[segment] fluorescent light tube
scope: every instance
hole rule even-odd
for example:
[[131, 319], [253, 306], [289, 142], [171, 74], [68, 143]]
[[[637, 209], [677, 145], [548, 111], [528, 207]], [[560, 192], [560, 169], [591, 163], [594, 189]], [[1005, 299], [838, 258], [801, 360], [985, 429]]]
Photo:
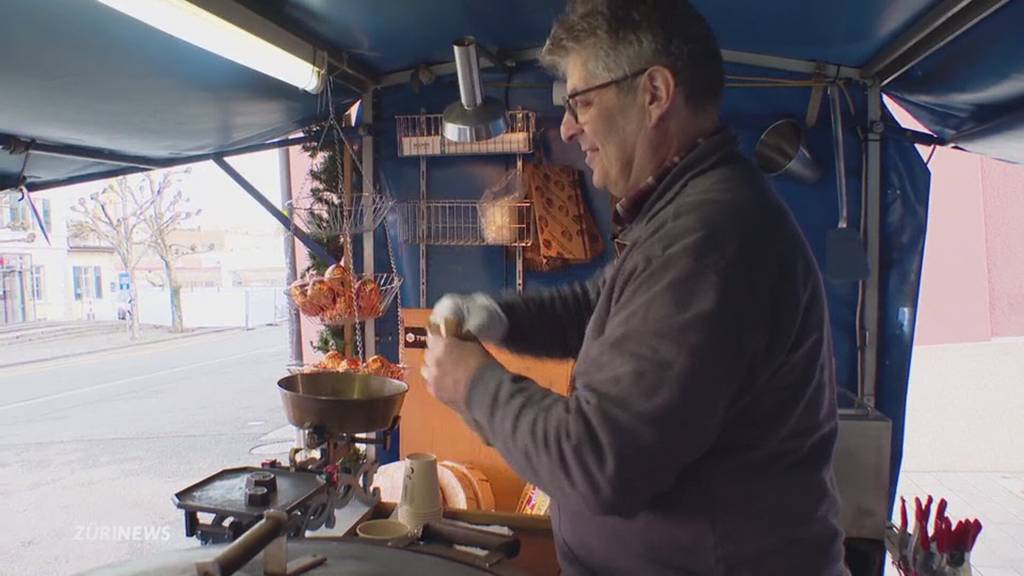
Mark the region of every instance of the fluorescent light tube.
[[312, 93], [322, 90], [326, 63], [326, 54], [255, 14], [228, 0], [98, 0], [99, 2], [175, 37], [252, 69]]

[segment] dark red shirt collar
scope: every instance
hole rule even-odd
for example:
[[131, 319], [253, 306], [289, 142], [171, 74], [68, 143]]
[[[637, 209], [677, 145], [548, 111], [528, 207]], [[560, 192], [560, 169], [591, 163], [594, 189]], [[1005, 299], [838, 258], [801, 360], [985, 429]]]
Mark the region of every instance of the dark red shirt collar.
[[676, 155], [668, 161], [654, 174], [646, 179], [635, 192], [626, 196], [617, 203], [612, 218], [616, 229], [620, 230], [633, 222], [639, 215], [647, 201], [660, 185], [683, 159], [684, 155]]

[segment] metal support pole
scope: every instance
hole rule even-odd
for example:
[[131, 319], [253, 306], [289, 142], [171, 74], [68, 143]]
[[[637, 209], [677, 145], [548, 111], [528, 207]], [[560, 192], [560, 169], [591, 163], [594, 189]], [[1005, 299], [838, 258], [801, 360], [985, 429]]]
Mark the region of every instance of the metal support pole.
[[[516, 266], [516, 288], [517, 294], [522, 294], [524, 289], [524, 249], [520, 241], [515, 248]], [[523, 171], [523, 155], [518, 153], [516, 159], [517, 173], [518, 171], [521, 175]], [[529, 226], [529, 223], [524, 223], [528, 226]]]
[[877, 82], [868, 87], [868, 125], [866, 152], [867, 179], [866, 198], [861, 200], [866, 203], [867, 254], [870, 272], [865, 288], [864, 313], [861, 336], [864, 350], [863, 373], [860, 395], [866, 404], [875, 407], [877, 395], [880, 304], [880, 271], [881, 193], [881, 140], [884, 129], [882, 122], [882, 103], [880, 86]]
[[[371, 130], [367, 130], [362, 139], [362, 162], [363, 178], [362, 187], [364, 207], [363, 213], [365, 218], [371, 223], [374, 214], [373, 205], [373, 196], [375, 192], [374, 141]], [[367, 226], [367, 230], [363, 235], [363, 272], [372, 276], [375, 270], [374, 261], [374, 230], [372, 226]], [[376, 331], [375, 320], [370, 320], [364, 323], [364, 354], [368, 358], [376, 354]], [[362, 109], [362, 124], [368, 128], [373, 125], [373, 91], [371, 90], [363, 94], [361, 105]]]
[[[353, 161], [353, 151], [346, 149], [341, 152], [342, 158], [342, 193], [344, 213], [352, 215]], [[355, 272], [352, 236], [347, 227], [342, 232], [342, 242], [344, 246], [343, 265], [351, 272]], [[344, 334], [344, 347], [343, 354], [347, 357], [353, 357], [356, 342], [355, 333], [360, 328], [352, 323], [345, 323], [343, 330]], [[363, 349], [361, 343], [356, 354], [363, 354]], [[348, 142], [343, 145], [348, 149]], [[365, 360], [365, 355], [359, 359]]]
[[217, 156], [211, 159], [216, 164], [272, 216], [280, 222], [285, 229], [291, 232], [320, 260], [328, 265], [338, 264], [336, 260], [318, 243], [299, 227], [295, 225], [255, 187], [232, 167], [223, 157]]
[[[302, 346], [301, 327], [299, 311], [296, 307], [288, 305], [288, 337], [290, 354], [289, 365], [302, 365]], [[281, 147], [278, 151], [281, 197], [281, 205], [285, 206], [293, 200], [290, 157], [289, 149]], [[298, 276], [294, 238], [288, 234], [284, 234], [284, 251], [286, 270], [286, 282], [289, 287], [296, 281]]]
[[426, 158], [420, 155], [420, 200], [418, 224], [419, 246], [419, 308], [427, 308], [427, 213], [427, 169]]

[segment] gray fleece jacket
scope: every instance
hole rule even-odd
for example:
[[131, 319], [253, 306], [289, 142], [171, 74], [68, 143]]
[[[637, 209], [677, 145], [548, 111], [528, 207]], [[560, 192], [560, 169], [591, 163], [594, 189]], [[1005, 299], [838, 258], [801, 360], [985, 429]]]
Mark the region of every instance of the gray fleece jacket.
[[820, 272], [791, 214], [752, 164], [738, 153], [734, 134], [725, 129], [700, 144], [661, 183], [619, 239], [626, 246], [620, 257], [589, 283], [499, 300], [510, 324], [504, 347], [522, 354], [576, 359], [571, 397], [559, 396], [493, 362], [476, 372], [467, 394], [464, 417], [521, 475], [553, 497], [552, 521], [564, 574], [841, 575], [842, 541], [831, 461], [837, 430], [836, 391], [828, 317]]

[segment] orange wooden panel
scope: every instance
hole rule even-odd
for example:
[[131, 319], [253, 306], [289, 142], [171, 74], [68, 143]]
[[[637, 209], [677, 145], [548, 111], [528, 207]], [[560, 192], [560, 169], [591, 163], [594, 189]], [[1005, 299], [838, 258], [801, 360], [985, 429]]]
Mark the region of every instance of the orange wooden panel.
[[[401, 413], [400, 444], [402, 457], [415, 452], [427, 452], [435, 454], [439, 460], [450, 460], [471, 464], [486, 474], [492, 485], [498, 511], [514, 512], [525, 482], [515, 474], [497, 451], [485, 445], [476, 433], [466, 426], [461, 417], [430, 395], [420, 374], [425, 349], [409, 347], [409, 342], [403, 342], [403, 362], [408, 366], [407, 381], [410, 387]], [[567, 389], [573, 365], [572, 361], [538, 359], [512, 354], [499, 348], [488, 347], [496, 359], [511, 371], [529, 377], [541, 385], [563, 394]], [[405, 328], [425, 328], [430, 314], [430, 309], [402, 309]]]

